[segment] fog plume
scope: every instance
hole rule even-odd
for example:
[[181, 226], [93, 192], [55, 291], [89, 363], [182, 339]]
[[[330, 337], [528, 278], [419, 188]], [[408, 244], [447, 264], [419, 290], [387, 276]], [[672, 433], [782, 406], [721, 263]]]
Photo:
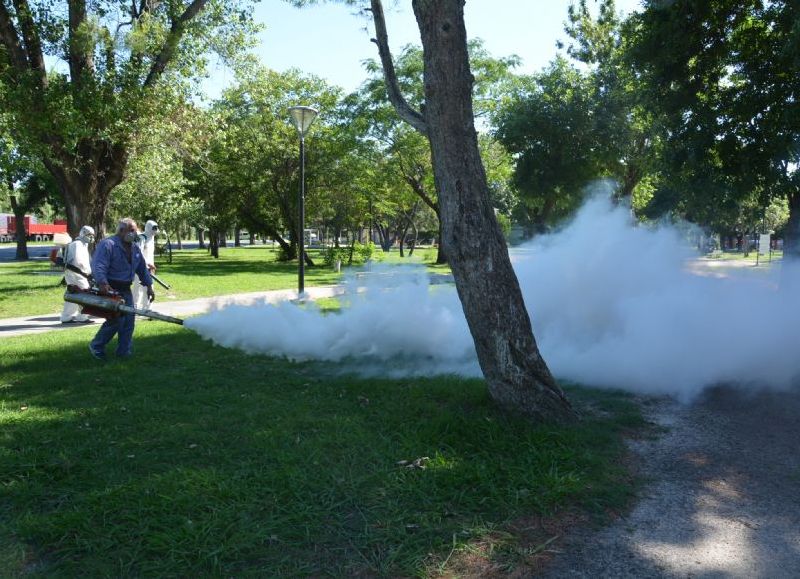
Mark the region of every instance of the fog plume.
[[[781, 273], [781, 267], [732, 266], [699, 260], [677, 229], [668, 226], [650, 227], [634, 226], [627, 209], [613, 206], [605, 199], [593, 199], [582, 208], [573, 221], [557, 233], [541, 237], [511, 253], [541, 352], [556, 377], [597, 386], [622, 388], [638, 392], [674, 394], [687, 400], [707, 386], [723, 383], [778, 387], [788, 386], [800, 376], [800, 358], [794, 350], [800, 339], [800, 306], [796, 271]], [[299, 307], [292, 303], [249, 307], [233, 306], [188, 320], [186, 325], [219, 345], [300, 360], [344, 361], [347, 368], [388, 375], [450, 373], [479, 375], [475, 352], [457, 295], [452, 286], [430, 285], [423, 271], [394, 268], [350, 277], [342, 313], [325, 315], [313, 306]]]

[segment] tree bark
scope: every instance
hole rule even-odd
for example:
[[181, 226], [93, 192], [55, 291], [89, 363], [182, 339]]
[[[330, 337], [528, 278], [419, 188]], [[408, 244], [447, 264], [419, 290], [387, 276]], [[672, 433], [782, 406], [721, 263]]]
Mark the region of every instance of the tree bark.
[[113, 143], [103, 140], [83, 139], [78, 143], [76, 156], [72, 158], [66, 157], [59, 162], [44, 158], [44, 163], [57, 182], [64, 198], [69, 232], [72, 237], [76, 237], [82, 226], [89, 225], [94, 227], [98, 240], [105, 236], [105, 224], [111, 191], [123, 180], [128, 159], [128, 151], [126, 145], [119, 143]]
[[16, 245], [15, 260], [21, 261], [25, 261], [29, 259], [27, 247], [27, 231], [25, 225], [24, 219], [27, 209], [24, 203], [18, 203], [15, 195], [10, 195], [10, 202], [15, 218], [15, 233]]
[[463, 9], [464, 0], [413, 0], [412, 5], [419, 27], [423, 46], [425, 97], [425, 122], [432, 152], [434, 172], [442, 215], [442, 235], [464, 312], [473, 337], [479, 361], [492, 398], [503, 408], [524, 414], [537, 421], [564, 422], [574, 420], [575, 414], [564, 394], [552, 376], [536, 345], [530, 321], [504, 239], [491, 205], [488, 185], [479, 152], [472, 105], [472, 85], [474, 80], [469, 67]]
[[789, 217], [785, 230], [784, 243], [784, 260], [798, 262], [800, 259], [800, 191], [794, 191], [788, 195]]
[[219, 232], [213, 228], [209, 230], [209, 247], [211, 256], [218, 260], [219, 256]]

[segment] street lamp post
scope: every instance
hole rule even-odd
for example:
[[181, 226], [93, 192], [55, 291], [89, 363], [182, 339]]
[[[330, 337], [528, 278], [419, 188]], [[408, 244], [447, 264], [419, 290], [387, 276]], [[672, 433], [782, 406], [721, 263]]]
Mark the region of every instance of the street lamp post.
[[297, 129], [300, 137], [300, 178], [298, 222], [299, 265], [298, 270], [298, 294], [301, 298], [304, 293], [304, 263], [305, 255], [304, 232], [304, 224], [305, 171], [304, 166], [305, 162], [304, 145], [304, 137], [319, 112], [312, 107], [304, 106], [293, 106], [288, 109], [292, 119], [293, 123]]

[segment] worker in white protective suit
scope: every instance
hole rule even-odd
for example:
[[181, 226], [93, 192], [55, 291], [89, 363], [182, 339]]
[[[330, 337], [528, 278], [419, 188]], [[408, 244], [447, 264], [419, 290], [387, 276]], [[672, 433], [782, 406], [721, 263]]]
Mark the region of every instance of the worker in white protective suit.
[[[89, 252], [89, 244], [95, 240], [95, 230], [89, 226], [83, 226], [80, 230], [78, 236], [64, 248], [64, 262], [65, 270], [64, 275], [67, 286], [74, 286], [80, 289], [90, 289], [90, 283], [88, 278], [91, 274], [91, 260]], [[61, 323], [90, 323], [94, 322], [86, 315], [82, 314], [82, 307], [77, 304], [65, 302], [60, 318]]]
[[[155, 246], [156, 242], [155, 238], [159, 231], [159, 225], [153, 220], [148, 220], [145, 225], [144, 233], [139, 235], [138, 245], [144, 257], [145, 264], [150, 273], [156, 273], [156, 268], [154, 262]], [[133, 291], [134, 307], [145, 310], [149, 308], [150, 300], [149, 300], [146, 286], [141, 285], [140, 280], [136, 277], [133, 284]]]

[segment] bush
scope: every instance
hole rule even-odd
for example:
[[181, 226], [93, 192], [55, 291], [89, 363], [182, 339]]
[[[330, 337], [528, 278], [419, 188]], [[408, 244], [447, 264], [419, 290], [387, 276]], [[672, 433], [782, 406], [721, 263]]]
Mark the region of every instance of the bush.
[[355, 241], [352, 247], [328, 247], [323, 252], [323, 260], [326, 266], [333, 266], [338, 259], [343, 264], [361, 264], [371, 259], [376, 250], [376, 246], [372, 241], [365, 244]]
[[323, 261], [326, 266], [333, 266], [337, 260], [345, 264], [348, 258], [349, 260], [350, 250], [346, 247], [328, 247], [323, 252]]
[[365, 244], [355, 242], [353, 247], [354, 251], [354, 258], [357, 254], [359, 262], [365, 262], [371, 259], [376, 251], [375, 243], [371, 241]]

